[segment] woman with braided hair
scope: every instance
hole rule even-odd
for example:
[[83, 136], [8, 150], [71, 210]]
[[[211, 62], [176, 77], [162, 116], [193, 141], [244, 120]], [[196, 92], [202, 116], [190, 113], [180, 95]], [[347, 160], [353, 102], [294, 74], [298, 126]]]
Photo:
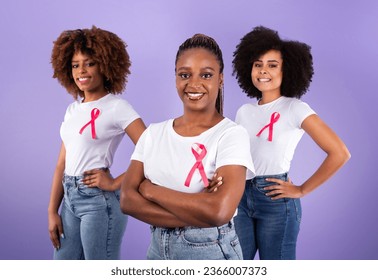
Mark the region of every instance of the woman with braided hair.
[[184, 112], [182, 116], [149, 126], [138, 141], [121, 188], [121, 207], [124, 212], [151, 225], [152, 237], [147, 255], [147, 259], [242, 259], [242, 253], [233, 223], [233, 217], [243, 192], [246, 169], [254, 170], [249, 152], [249, 139], [246, 130], [222, 115], [223, 87], [223, 63], [222, 52], [213, 38], [200, 34], [196, 34], [181, 45], [177, 53], [175, 68], [177, 92], [183, 104]]

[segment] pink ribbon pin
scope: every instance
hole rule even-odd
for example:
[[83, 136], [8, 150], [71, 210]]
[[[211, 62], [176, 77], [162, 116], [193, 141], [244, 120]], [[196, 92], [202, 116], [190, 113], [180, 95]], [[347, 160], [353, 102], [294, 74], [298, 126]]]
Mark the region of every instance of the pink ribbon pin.
[[206, 156], [207, 152], [206, 148], [203, 144], [195, 143], [192, 147], [191, 149], [194, 156], [196, 160], [196, 162], [191, 169], [185, 181], [185, 187], [189, 187], [192, 177], [196, 169], [198, 169], [206, 188], [209, 185], [208, 180], [206, 176], [202, 162], [202, 159]]
[[88, 125], [92, 125], [91, 126], [92, 139], [96, 139], [96, 132], [95, 125], [95, 121], [98, 117], [100, 114], [100, 110], [96, 108], [93, 108], [91, 112], [91, 120], [80, 129], [79, 133], [81, 134]]
[[273, 137], [273, 124], [277, 122], [279, 120], [280, 116], [281, 115], [277, 112], [273, 112], [271, 116], [270, 123], [264, 126], [259, 132], [256, 136], [258, 136], [259, 137], [263, 131], [267, 128], [269, 128], [268, 141], [272, 141]]

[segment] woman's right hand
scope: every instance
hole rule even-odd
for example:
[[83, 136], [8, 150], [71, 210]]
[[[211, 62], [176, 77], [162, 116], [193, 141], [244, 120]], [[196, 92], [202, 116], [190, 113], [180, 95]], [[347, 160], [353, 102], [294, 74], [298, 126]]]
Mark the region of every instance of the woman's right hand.
[[48, 226], [50, 239], [55, 249], [59, 250], [60, 248], [60, 237], [64, 239], [64, 236], [61, 218], [59, 214], [57, 213], [49, 213], [48, 217], [48, 221], [49, 227]]

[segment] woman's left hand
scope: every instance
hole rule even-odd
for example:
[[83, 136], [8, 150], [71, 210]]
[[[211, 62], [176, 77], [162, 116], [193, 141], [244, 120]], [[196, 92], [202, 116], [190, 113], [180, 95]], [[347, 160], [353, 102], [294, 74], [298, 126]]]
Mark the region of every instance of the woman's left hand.
[[145, 199], [150, 200], [151, 198], [149, 191], [151, 186], [156, 186], [148, 179], [144, 179], [141, 183], [139, 187], [139, 192]]
[[269, 192], [265, 194], [273, 199], [271, 200], [275, 200], [283, 198], [299, 198], [303, 197], [303, 195], [301, 187], [299, 186], [294, 185], [290, 179], [288, 181], [284, 181], [279, 179], [273, 178], [267, 178], [266, 180], [270, 182], [274, 182], [277, 184], [275, 185], [269, 186], [264, 188], [264, 190], [270, 191]]
[[84, 174], [83, 183], [89, 187], [97, 187], [103, 190], [108, 191], [114, 191], [113, 186], [114, 179], [112, 177], [109, 171], [109, 169], [106, 170], [102, 169], [92, 169], [94, 170], [89, 170], [84, 172]]

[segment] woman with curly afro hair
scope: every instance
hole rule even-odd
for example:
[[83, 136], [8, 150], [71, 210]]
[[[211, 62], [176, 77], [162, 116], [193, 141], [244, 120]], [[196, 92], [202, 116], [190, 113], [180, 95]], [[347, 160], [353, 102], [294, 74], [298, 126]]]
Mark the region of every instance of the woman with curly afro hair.
[[[54, 43], [51, 58], [54, 75], [63, 87], [74, 97], [75, 101], [68, 106], [60, 131], [62, 143], [57, 165], [54, 173], [48, 210], [49, 230], [50, 238], [54, 247], [54, 259], [119, 259], [121, 242], [128, 218], [120, 211], [119, 190], [124, 174], [114, 179], [109, 172], [117, 148], [125, 132], [135, 144], [146, 127], [137, 113], [127, 101], [115, 95], [124, 92], [131, 63], [126, 49], [126, 45], [116, 34], [94, 27], [90, 29], [82, 29], [63, 31]], [[60, 216], [58, 210], [61, 206]]]
[[[299, 100], [309, 87], [313, 74], [313, 66], [312, 57], [309, 45], [296, 41], [282, 40], [276, 31], [260, 26], [255, 28], [241, 39], [234, 53], [233, 65], [234, 73], [241, 88], [249, 97], [257, 99], [257, 103], [246, 104], [239, 108], [236, 117], [236, 122], [246, 128], [250, 137], [251, 152], [256, 172], [256, 177], [251, 173], [247, 174], [245, 191], [238, 208], [238, 213], [235, 219], [236, 229], [241, 243], [244, 259], [253, 259], [258, 249], [260, 259], [296, 259], [296, 244], [299, 231], [301, 216], [300, 198], [308, 194], [327, 180], [349, 159], [350, 155], [348, 150], [340, 138], [331, 130], [307, 104]], [[326, 153], [326, 157], [317, 170], [302, 185], [294, 185], [288, 177], [291, 162], [296, 147], [304, 132], [308, 133], [315, 143]]]

